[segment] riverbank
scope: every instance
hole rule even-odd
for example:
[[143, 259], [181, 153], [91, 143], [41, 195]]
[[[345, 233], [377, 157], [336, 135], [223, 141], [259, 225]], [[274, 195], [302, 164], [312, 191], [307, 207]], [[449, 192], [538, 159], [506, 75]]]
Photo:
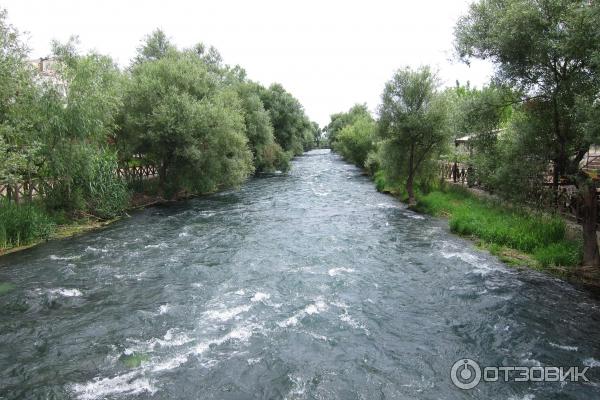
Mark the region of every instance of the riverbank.
[[[102, 229], [117, 221], [122, 219], [127, 216], [127, 212], [121, 216], [109, 219], [102, 219], [91, 216], [81, 216], [77, 218], [67, 219], [62, 218], [60, 223], [55, 222], [49, 217], [44, 223], [44, 232], [40, 234], [36, 234], [24, 242], [10, 243], [5, 242], [0, 244], [0, 257], [9, 254], [25, 250], [50, 241], [70, 238], [85, 233]], [[160, 196], [141, 193], [134, 193], [131, 198], [127, 211], [129, 212], [153, 206], [168, 204], [177, 201], [188, 199], [194, 196], [186, 196], [172, 200], [167, 200]], [[38, 211], [40, 209], [35, 205], [27, 205]], [[36, 214], [29, 211], [29, 215]], [[21, 219], [20, 224], [26, 219]], [[33, 230], [38, 229], [34, 227]]]
[[[447, 219], [451, 232], [472, 240], [478, 247], [487, 251], [496, 256], [507, 265], [519, 268], [523, 267], [535, 269], [574, 283], [584, 285], [595, 290], [600, 289], [600, 274], [596, 271], [581, 266], [582, 255], [581, 232], [576, 230], [560, 216], [540, 214], [504, 203], [492, 197], [477, 196], [464, 188], [447, 185], [425, 194], [421, 193], [417, 194], [417, 204], [412, 209], [418, 212]], [[375, 180], [378, 190], [394, 195], [402, 201], [406, 201], [401, 190], [389, 186], [377, 176]]]
[[84, 233], [101, 229], [123, 218], [119, 217], [108, 220], [103, 220], [91, 218], [84, 218], [71, 221], [66, 224], [56, 225], [53, 231], [46, 237], [36, 239], [26, 244], [4, 247], [0, 247], [0, 257], [9, 254], [25, 250], [46, 242], [53, 240], [57, 240], [69, 238]]

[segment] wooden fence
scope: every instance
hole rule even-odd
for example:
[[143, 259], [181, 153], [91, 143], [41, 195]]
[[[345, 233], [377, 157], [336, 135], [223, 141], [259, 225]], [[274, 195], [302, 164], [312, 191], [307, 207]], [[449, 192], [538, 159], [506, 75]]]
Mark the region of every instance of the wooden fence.
[[0, 199], [17, 202], [30, 201], [34, 198], [42, 196], [47, 192], [51, 185], [40, 180], [32, 180], [27, 182], [14, 184], [0, 183]]
[[[555, 210], [565, 215], [578, 219], [580, 214], [578, 193], [576, 185], [560, 180], [558, 186], [558, 192], [554, 191], [552, 174], [548, 173], [543, 179], [541, 186], [541, 192], [543, 193], [539, 199], [532, 199], [532, 206], [537, 207], [541, 205], [546, 208]], [[462, 163], [453, 163], [445, 161], [440, 161], [439, 166], [440, 177], [445, 181], [471, 188], [487, 191], [477, 180], [474, 169], [466, 164]], [[600, 188], [598, 188], [597, 193], [598, 208], [600, 212]], [[543, 201], [542, 196], [548, 201]], [[598, 222], [600, 223], [600, 213]]]
[[[37, 179], [26, 182], [14, 184], [4, 183], [0, 183], [0, 200], [6, 200], [10, 202], [22, 203], [23, 202], [31, 201], [35, 198], [43, 198], [53, 186], [54, 185], [50, 182]], [[120, 167], [115, 171], [116, 175], [120, 177], [127, 182], [141, 181], [153, 179], [158, 176], [158, 169], [153, 166], [138, 166], [136, 167]]]
[[136, 180], [147, 180], [152, 179], [158, 176], [158, 169], [154, 166], [138, 166], [136, 167], [125, 167], [117, 169], [116, 174], [120, 177], [124, 179], [129, 182]]

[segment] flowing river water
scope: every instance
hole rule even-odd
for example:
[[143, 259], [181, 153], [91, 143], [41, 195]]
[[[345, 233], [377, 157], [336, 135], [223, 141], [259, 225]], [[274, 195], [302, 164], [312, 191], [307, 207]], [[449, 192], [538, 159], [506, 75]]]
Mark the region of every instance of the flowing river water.
[[[167, 207], [150, 208], [99, 231], [71, 239], [47, 243], [0, 259], [0, 281], [13, 283], [15, 289], [0, 296], [0, 399], [26, 398], [63, 399], [465, 399], [600, 399], [600, 301], [568, 284], [532, 271], [511, 269], [467, 241], [450, 234], [445, 221], [413, 213], [391, 197], [377, 192], [367, 177], [329, 151], [312, 151], [294, 161], [291, 173], [253, 179], [239, 189]], [[454, 387], [449, 374], [454, 362], [467, 356], [485, 366], [588, 366], [589, 383], [483, 382], [470, 391]]]

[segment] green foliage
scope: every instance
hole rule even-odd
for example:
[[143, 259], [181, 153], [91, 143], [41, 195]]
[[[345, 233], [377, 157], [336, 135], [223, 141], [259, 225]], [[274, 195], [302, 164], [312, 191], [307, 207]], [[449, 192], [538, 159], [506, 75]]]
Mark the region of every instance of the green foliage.
[[164, 31], [160, 29], [156, 29], [149, 35], [145, 39], [142, 45], [138, 49], [138, 53], [134, 61], [136, 63], [142, 63], [148, 61], [154, 61], [160, 59], [176, 52], [176, 48], [170, 41]]
[[600, 43], [597, 39], [597, 28], [600, 24], [600, 15], [598, 3], [575, 0], [550, 0], [542, 2], [518, 0], [485, 0], [472, 4], [468, 15], [460, 20], [456, 28], [456, 47], [460, 56], [467, 60], [473, 57], [491, 60], [497, 67], [496, 80], [510, 86], [523, 94], [526, 106], [523, 110], [544, 125], [542, 146], [537, 152], [546, 151], [546, 158], [552, 160], [559, 176], [577, 173], [581, 159], [598, 135], [587, 130], [590, 126], [580, 119], [579, 103], [593, 104], [597, 96], [599, 85], [595, 56], [600, 48]]
[[27, 61], [28, 52], [26, 47], [20, 39], [20, 33], [6, 21], [6, 11], [0, 8], [0, 182], [14, 184], [26, 181], [35, 176], [40, 161], [40, 144], [34, 133], [33, 124], [35, 117], [34, 103], [37, 93], [34, 83], [35, 76], [33, 70]]
[[240, 184], [253, 172], [252, 157], [245, 132], [244, 110], [238, 94], [231, 88], [221, 85], [217, 78], [197, 56], [190, 52], [176, 53], [157, 60], [134, 65], [132, 72], [132, 79], [125, 94], [124, 134], [134, 151], [145, 154], [147, 159], [159, 167], [161, 186], [165, 194], [170, 197], [182, 190], [197, 193], [210, 192], [224, 186], [234, 186]]
[[274, 130], [274, 135], [277, 143], [287, 152], [293, 155], [300, 155], [305, 151], [314, 147], [316, 141], [314, 127], [310, 120], [307, 117], [301, 104], [279, 84], [273, 84], [267, 89], [263, 88], [260, 92], [260, 96], [265, 108], [269, 113]]
[[261, 88], [257, 85], [250, 82], [239, 82], [236, 86], [237, 92], [241, 100], [244, 116], [246, 134], [249, 146], [253, 154], [254, 164], [257, 172], [273, 172], [277, 170], [286, 171], [289, 167], [289, 155], [285, 153], [279, 144], [275, 142], [274, 133], [269, 114], [265, 109], [259, 95]]
[[17, 204], [9, 202], [0, 199], [0, 248], [26, 245], [40, 239], [48, 238], [56, 226], [48, 215], [36, 204]]
[[367, 119], [373, 119], [368, 109], [366, 104], [356, 104], [347, 112], [332, 114], [330, 117], [330, 123], [323, 129], [327, 134], [328, 141], [330, 147], [334, 148], [337, 137], [343, 128], [354, 123], [358, 119], [366, 118]]
[[386, 181], [385, 174], [384, 172], [380, 170], [375, 173], [373, 177], [376, 187], [377, 191], [382, 192], [384, 192], [388, 186]]
[[423, 67], [417, 70], [405, 69], [397, 71], [385, 87], [379, 112], [379, 133], [382, 140], [380, 149], [381, 153], [380, 157], [382, 167], [388, 176], [395, 179], [402, 178], [406, 179], [406, 186], [410, 205], [414, 203], [413, 183], [425, 168], [422, 167], [436, 157], [445, 147], [448, 139], [447, 118], [447, 100], [437, 92], [438, 81], [436, 75], [427, 67]]
[[523, 210], [505, 207], [495, 202], [478, 198], [461, 189], [452, 189], [447, 191], [434, 191], [419, 198], [416, 208], [420, 211], [435, 215], [450, 216], [450, 227], [452, 231], [462, 235], [476, 237], [491, 245], [504, 246], [531, 254], [539, 261], [542, 266], [555, 265], [575, 266], [581, 261], [581, 244], [566, 240], [565, 235], [566, 228], [563, 220], [558, 217], [538, 215]]
[[113, 218], [123, 213], [129, 203], [129, 194], [126, 183], [114, 173], [118, 167], [116, 155], [107, 151], [101, 151], [91, 155], [89, 166], [89, 176], [85, 180], [88, 184], [85, 190], [85, 197], [87, 201], [86, 207], [92, 214], [101, 218], [108, 219]]
[[343, 156], [347, 160], [361, 167], [365, 167], [365, 162], [369, 153], [374, 149], [374, 144], [376, 129], [376, 123], [370, 115], [356, 118], [351, 124], [347, 125], [341, 130], [337, 136], [333, 146], [334, 150]]
[[48, 190], [46, 202], [48, 207], [53, 210], [64, 210], [76, 215], [83, 213], [92, 214], [102, 218], [111, 218], [122, 212], [127, 205], [127, 195], [124, 185], [115, 174], [116, 168], [116, 157], [104, 149], [112, 138], [117, 126], [116, 116], [122, 104], [122, 93], [123, 77], [110, 58], [92, 53], [84, 56], [76, 55], [74, 41], [63, 45], [54, 43], [54, 50], [60, 83], [49, 82], [37, 104], [39, 113], [44, 117], [37, 126], [42, 144], [42, 155], [44, 159], [44, 168], [40, 172], [44, 179], [53, 183]]

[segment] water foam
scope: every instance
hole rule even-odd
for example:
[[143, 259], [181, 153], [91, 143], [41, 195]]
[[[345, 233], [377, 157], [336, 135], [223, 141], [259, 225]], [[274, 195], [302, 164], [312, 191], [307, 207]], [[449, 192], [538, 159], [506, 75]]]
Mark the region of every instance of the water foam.
[[578, 351], [578, 347], [577, 346], [573, 346], [561, 345], [551, 342], [549, 342], [550, 346], [561, 349], [567, 351], [572, 351], [574, 352]]
[[70, 387], [77, 397], [83, 400], [91, 400], [103, 398], [110, 396], [119, 394], [136, 395], [147, 392], [151, 395], [157, 391], [148, 378], [139, 378], [139, 371], [134, 371], [129, 373], [109, 378], [104, 378], [96, 377], [93, 381], [82, 384], [74, 384]]
[[87, 253], [106, 253], [109, 251], [106, 249], [101, 249], [90, 246], [87, 246], [85, 250], [83, 250]]
[[172, 307], [167, 303], [168, 304], [161, 305], [159, 308], [158, 313], [159, 315], [163, 315], [167, 313]]
[[241, 314], [250, 310], [251, 305], [239, 305], [241, 306], [233, 307], [228, 309], [210, 310], [207, 311], [203, 314], [208, 318], [214, 320], [218, 320], [224, 322], [236, 317]]
[[82, 292], [81, 291], [77, 289], [72, 289], [58, 288], [56, 289], [50, 289], [49, 288], [48, 293], [55, 295], [59, 295], [65, 297], [78, 297], [82, 296]]
[[154, 248], [159, 249], [164, 249], [168, 248], [168, 245], [166, 243], [162, 242], [158, 244], [154, 244], [146, 245], [145, 248], [148, 249]]
[[271, 295], [267, 293], [257, 292], [251, 299], [252, 302], [259, 302], [261, 301], [270, 299]]
[[600, 367], [600, 361], [599, 361], [594, 358], [588, 358], [583, 361], [583, 365], [592, 368], [596, 368]]
[[341, 268], [333, 268], [328, 271], [328, 275], [333, 277], [341, 274], [342, 273], [351, 273], [355, 272], [355, 270], [351, 268], [339, 267]]
[[81, 258], [81, 255], [71, 256], [64, 256], [50, 255], [49, 259], [57, 261], [65, 261], [79, 259]]
[[323, 311], [327, 310], [328, 308], [327, 304], [321, 300], [317, 300], [315, 303], [307, 305], [305, 308], [294, 315], [285, 320], [277, 323], [280, 327], [284, 328], [297, 325], [300, 319], [301, 319], [307, 315], [311, 315], [318, 314]]
[[220, 345], [232, 340], [243, 342], [246, 342], [253, 334], [253, 329], [257, 326], [251, 325], [247, 326], [239, 326], [235, 328], [227, 334], [219, 338], [214, 339], [198, 344], [195, 348], [194, 352], [199, 355], [203, 353], [209, 349], [211, 345]]

